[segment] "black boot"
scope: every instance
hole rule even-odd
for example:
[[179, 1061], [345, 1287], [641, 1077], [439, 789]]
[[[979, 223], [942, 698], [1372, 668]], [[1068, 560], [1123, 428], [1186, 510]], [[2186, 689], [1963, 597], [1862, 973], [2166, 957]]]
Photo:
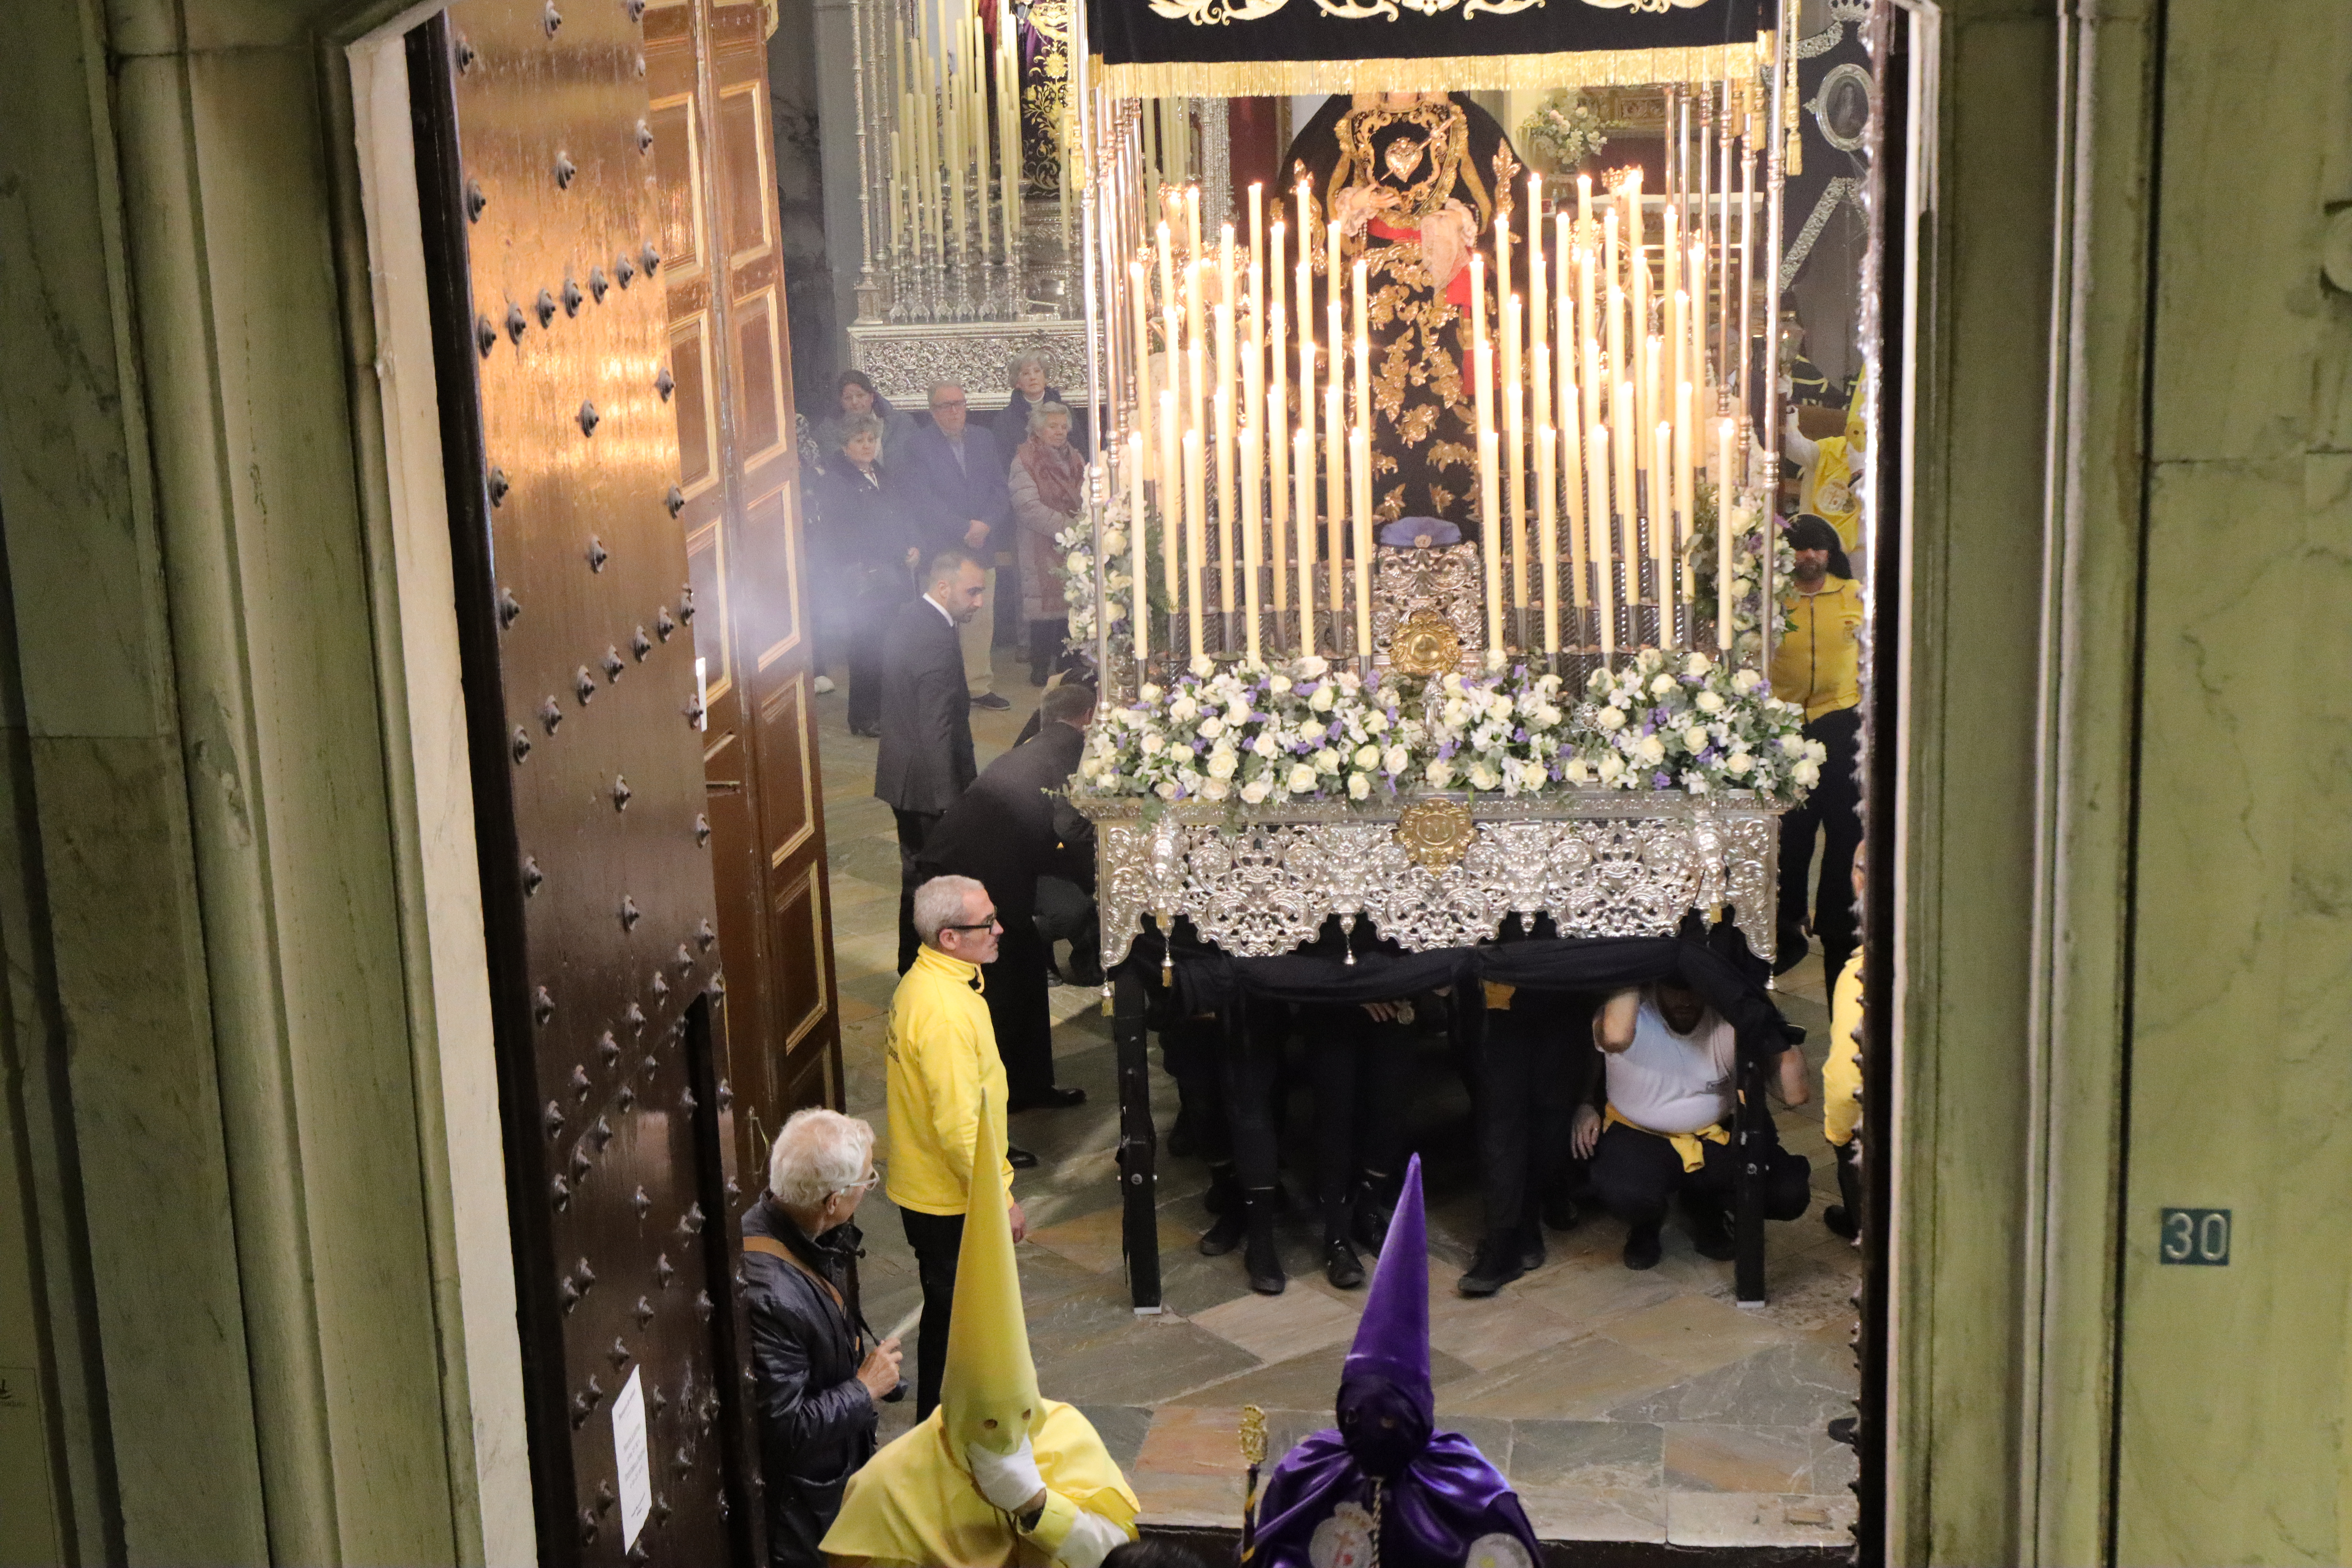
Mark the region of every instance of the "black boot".
[[1644, 1270], [1655, 1267], [1662, 1258], [1661, 1221], [1652, 1221], [1631, 1226], [1623, 1248], [1623, 1262], [1629, 1269]]
[[1279, 1295], [1286, 1289], [1286, 1279], [1274, 1238], [1272, 1189], [1247, 1189], [1244, 1195], [1246, 1240], [1244, 1250], [1244, 1268], [1251, 1289], [1264, 1295]]
[[1822, 1216], [1826, 1226], [1842, 1238], [1852, 1240], [1858, 1237], [1863, 1208], [1863, 1188], [1858, 1141], [1849, 1140], [1847, 1143], [1833, 1146], [1842, 1204], [1825, 1206]]
[[1190, 1157], [1197, 1149], [1197, 1141], [1192, 1131], [1189, 1109], [1181, 1107], [1164, 1139], [1165, 1149], [1172, 1157]]
[[1203, 1198], [1204, 1206], [1216, 1217], [1209, 1230], [1201, 1238], [1198, 1248], [1202, 1255], [1212, 1257], [1225, 1256], [1240, 1245], [1246, 1230], [1246, 1215], [1244, 1195], [1230, 1165], [1213, 1165], [1211, 1185]]
[[1718, 1261], [1730, 1261], [1736, 1254], [1736, 1243], [1723, 1206], [1715, 1201], [1686, 1192], [1683, 1199], [1685, 1222], [1695, 1248], [1701, 1257]]
[[1457, 1289], [1465, 1297], [1490, 1297], [1526, 1272], [1520, 1237], [1515, 1234], [1497, 1237], [1490, 1234], [1480, 1245], [1471, 1268], [1457, 1280]]
[[1393, 1212], [1393, 1179], [1383, 1173], [1367, 1170], [1361, 1173], [1353, 1196], [1352, 1237], [1357, 1245], [1376, 1255], [1382, 1249]]
[[1360, 1258], [1350, 1241], [1344, 1236], [1326, 1236], [1324, 1268], [1328, 1282], [1336, 1289], [1353, 1289], [1364, 1282], [1365, 1273]]

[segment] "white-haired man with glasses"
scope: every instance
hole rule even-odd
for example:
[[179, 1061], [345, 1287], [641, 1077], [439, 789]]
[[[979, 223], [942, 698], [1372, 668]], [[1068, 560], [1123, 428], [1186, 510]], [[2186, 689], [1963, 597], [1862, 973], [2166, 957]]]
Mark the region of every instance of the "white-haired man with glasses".
[[915, 891], [913, 920], [921, 945], [894, 994], [885, 1053], [890, 1153], [887, 1194], [898, 1208], [917, 1264], [924, 1302], [918, 1338], [917, 1421], [926, 1418], [938, 1403], [964, 1215], [973, 1201], [1007, 1204], [1015, 1242], [1025, 1235], [1025, 1215], [1012, 1195], [1013, 1161], [1002, 1155], [994, 1171], [974, 1171], [971, 1150], [1006, 1150], [1007, 1080], [982, 989], [982, 966], [995, 961], [1003, 929], [986, 888], [970, 877], [942, 876], [923, 882]]
[[838, 1512], [846, 1481], [876, 1451], [878, 1403], [902, 1397], [898, 1340], [877, 1341], [862, 1318], [855, 1263], [862, 1236], [851, 1217], [877, 1182], [870, 1125], [827, 1110], [803, 1110], [788, 1120], [772, 1145], [767, 1189], [743, 1215], [744, 1279], [754, 1364], [771, 1568], [814, 1568], [824, 1561], [818, 1545]]

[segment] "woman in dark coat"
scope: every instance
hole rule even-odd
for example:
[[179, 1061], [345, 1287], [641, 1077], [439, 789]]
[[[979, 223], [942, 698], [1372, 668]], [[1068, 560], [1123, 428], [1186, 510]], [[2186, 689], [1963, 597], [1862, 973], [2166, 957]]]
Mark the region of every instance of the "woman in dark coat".
[[[1007, 406], [992, 419], [992, 426], [1000, 448], [1010, 457], [1032, 436], [1030, 420], [1036, 406], [1049, 403], [1068, 405], [1062, 390], [1048, 384], [1045, 356], [1031, 351], [1016, 357], [1010, 367], [1011, 392]], [[1074, 411], [1070, 442], [1082, 455], [1087, 450], [1084, 422]]]
[[853, 733], [877, 735], [883, 661], [882, 635], [893, 608], [913, 595], [918, 551], [912, 520], [877, 456], [883, 424], [874, 414], [845, 416], [837, 426], [839, 450], [814, 486], [822, 546], [833, 591], [818, 595], [819, 615], [829, 618], [832, 642], [846, 645], [849, 670], [848, 720]]
[[803, 1110], [788, 1120], [772, 1152], [768, 1188], [742, 1218], [745, 1293], [755, 1372], [771, 1568], [820, 1568], [825, 1560], [817, 1547], [837, 1513], [847, 1479], [875, 1453], [878, 1403], [901, 1397], [898, 1340], [876, 1342], [860, 1312], [855, 1262], [861, 1236], [850, 1217], [877, 1180], [871, 1160], [873, 1134], [866, 1123], [827, 1110]]
[[836, 378], [837, 408], [820, 424], [815, 434], [827, 468], [839, 449], [843, 421], [869, 412], [882, 422], [882, 461], [903, 459], [916, 426], [912, 416], [899, 409], [878, 392], [870, 377], [861, 370], [845, 369]]

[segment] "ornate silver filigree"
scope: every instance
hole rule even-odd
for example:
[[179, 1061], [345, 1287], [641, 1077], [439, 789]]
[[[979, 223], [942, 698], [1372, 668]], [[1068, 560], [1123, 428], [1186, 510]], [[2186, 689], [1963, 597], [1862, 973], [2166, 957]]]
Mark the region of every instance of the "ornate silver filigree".
[[1015, 356], [1034, 351], [1045, 356], [1049, 382], [1066, 389], [1065, 396], [1084, 399], [1086, 380], [1086, 322], [1075, 321], [909, 325], [854, 323], [846, 330], [853, 365], [871, 375], [883, 396], [909, 410], [925, 406], [931, 384], [949, 381], [963, 386], [974, 408], [1001, 407], [1009, 400], [1009, 366]]
[[1595, 790], [1534, 801], [1468, 800], [1476, 835], [1456, 864], [1419, 865], [1397, 832], [1401, 807], [1356, 808], [1328, 804], [1231, 813], [1200, 805], [1166, 808], [1148, 823], [1138, 801], [1078, 801], [1098, 825], [1098, 881], [1107, 963], [1124, 958], [1146, 912], [1165, 927], [1180, 914], [1206, 940], [1240, 957], [1280, 954], [1313, 939], [1328, 917], [1367, 918], [1410, 952], [1469, 944], [1495, 934], [1508, 916], [1549, 913], [1562, 935], [1670, 935], [1687, 911], [1731, 904], [1753, 948], [1772, 957], [1778, 811], [1747, 797], [1643, 796]]
[[1398, 630], [1418, 611], [1428, 610], [1453, 625], [1465, 650], [1485, 649], [1486, 641], [1478, 546], [1466, 542], [1448, 547], [1423, 549], [1376, 546], [1373, 566], [1372, 632], [1378, 664], [1389, 665], [1391, 645]]

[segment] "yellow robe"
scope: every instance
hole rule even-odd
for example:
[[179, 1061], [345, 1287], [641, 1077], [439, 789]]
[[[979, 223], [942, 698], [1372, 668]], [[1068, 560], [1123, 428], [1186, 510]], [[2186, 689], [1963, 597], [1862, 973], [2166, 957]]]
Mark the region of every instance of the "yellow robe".
[[1818, 454], [1805, 472], [1799, 510], [1819, 515], [1832, 526], [1846, 552], [1859, 549], [1859, 499], [1853, 489], [1855, 476], [1847, 436], [1825, 437], [1817, 443]]
[[1862, 1117], [1860, 1047], [1854, 1037], [1862, 1023], [1864, 998], [1861, 952], [1853, 953], [1834, 984], [1828, 1054], [1822, 1069], [1824, 1134], [1828, 1142], [1842, 1146], [1851, 1141]]
[[1034, 1531], [1021, 1535], [1011, 1519], [982, 1498], [966, 1469], [949, 1454], [942, 1410], [883, 1448], [849, 1480], [839, 1516], [821, 1543], [830, 1563], [905, 1568], [1047, 1568], [1081, 1509], [1107, 1517], [1133, 1538], [1139, 1502], [1090, 1424], [1075, 1406], [1046, 1399], [1031, 1444], [1049, 1500]]

